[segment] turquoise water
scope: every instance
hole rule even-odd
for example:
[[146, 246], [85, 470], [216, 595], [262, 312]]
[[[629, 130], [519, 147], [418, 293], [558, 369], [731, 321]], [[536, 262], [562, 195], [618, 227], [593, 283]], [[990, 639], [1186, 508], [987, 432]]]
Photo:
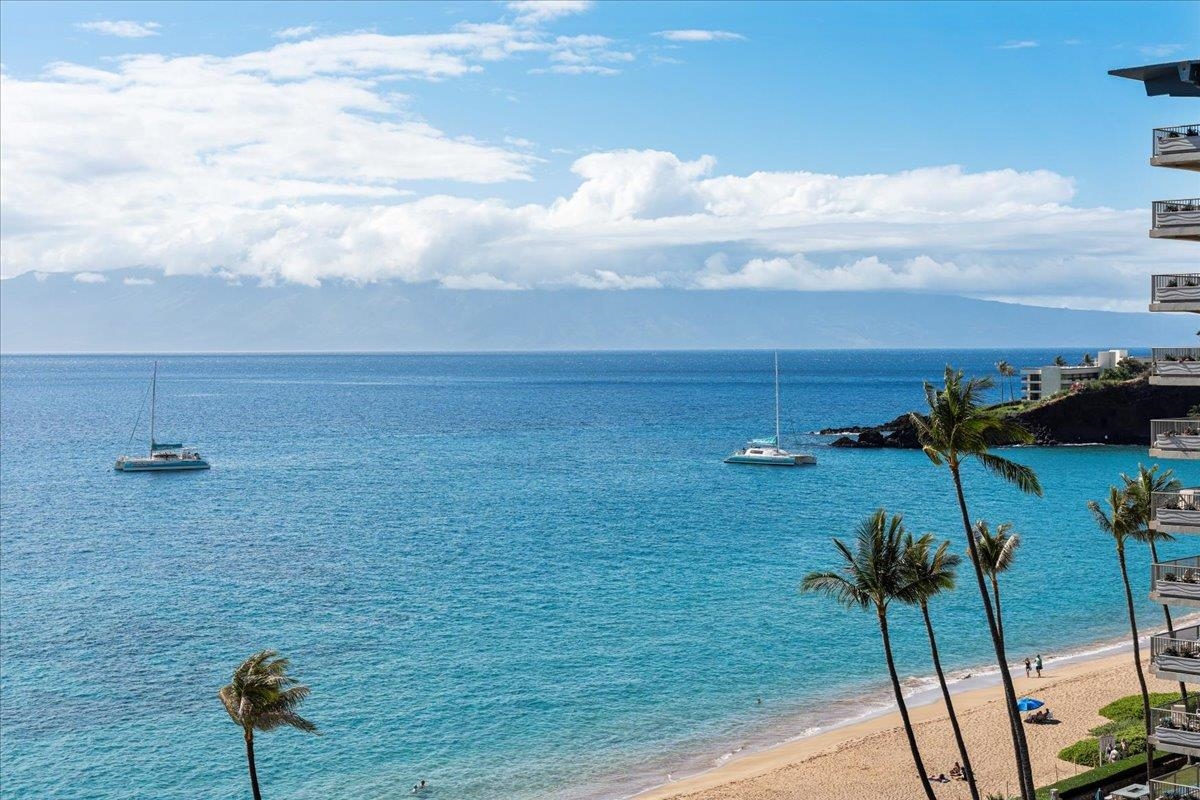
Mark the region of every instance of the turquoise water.
[[[438, 799], [611, 797], [714, 763], [734, 749], [768, 744], [882, 702], [885, 674], [872, 621], [795, 591], [804, 572], [831, 564], [829, 542], [878, 505], [905, 512], [912, 527], [960, 539], [948, 479], [915, 452], [817, 449], [816, 468], [779, 470], [727, 466], [720, 459], [747, 436], [769, 433], [772, 415], [769, 352], [515, 355], [164, 357], [160, 363], [160, 435], [195, 443], [215, 464], [209, 472], [171, 475], [121, 474], [110, 469], [116, 454], [145, 446], [126, 443], [150, 373], [147, 357], [3, 357], [0, 395], [0, 724], [3, 797], [238, 798], [248, 796], [240, 735], [214, 696], [237, 662], [259, 647], [281, 648], [314, 691], [304, 710], [325, 732], [319, 739], [284, 730], [259, 737], [259, 768], [268, 798], [399, 798], [421, 777]], [[1038, 470], [1047, 492], [1041, 500], [972, 474], [968, 488], [973, 515], [1014, 522], [1025, 538], [1017, 567], [1003, 585], [1010, 654], [1053, 653], [1122, 634], [1126, 624], [1112, 546], [1094, 528], [1083, 503], [1147, 457], [1139, 448], [1075, 447], [1008, 451]], [[920, 402], [920, 383], [948, 361], [982, 372], [998, 359], [1043, 364], [1054, 352], [782, 352], [785, 432], [814, 447], [827, 440], [804, 433], [827, 425], [887, 419]], [[987, 663], [990, 644], [980, 630], [977, 594], [969, 584], [934, 607], [946, 661], [956, 671]], [[900, 665], [914, 687], [929, 670], [918, 618], [899, 609], [893, 621]], [[1143, 598], [1147, 558], [1135, 551], [1131, 567]], [[1200, 467], [1178, 462], [1181, 477], [1200, 483]], [[1191, 554], [1184, 542], [1165, 547], [1169, 554]]]

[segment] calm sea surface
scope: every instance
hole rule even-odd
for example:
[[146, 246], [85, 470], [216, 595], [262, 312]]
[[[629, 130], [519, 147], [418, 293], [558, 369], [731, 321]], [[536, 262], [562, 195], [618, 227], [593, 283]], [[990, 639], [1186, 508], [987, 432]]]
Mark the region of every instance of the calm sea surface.
[[[912, 528], [961, 539], [948, 478], [916, 452], [835, 450], [808, 432], [828, 425], [881, 421], [920, 403], [922, 379], [936, 378], [946, 361], [983, 373], [1001, 356], [1017, 364], [1045, 363], [1055, 352], [782, 352], [784, 430], [819, 455], [816, 468], [781, 470], [727, 466], [720, 458], [746, 438], [771, 433], [772, 397], [770, 352], [511, 355], [171, 356], [159, 360], [160, 438], [182, 438], [210, 457], [215, 468], [196, 474], [121, 474], [110, 469], [116, 454], [144, 450], [145, 426], [128, 442], [150, 375], [148, 357], [4, 357], [0, 362], [0, 660], [1, 794], [7, 798], [242, 798], [248, 796], [241, 738], [215, 697], [235, 664], [259, 647], [282, 649], [313, 693], [304, 710], [325, 732], [319, 739], [286, 730], [258, 737], [259, 770], [268, 797], [400, 798], [422, 777], [436, 799], [613, 797], [713, 763], [740, 747], [760, 746], [857, 713], [883, 699], [885, 673], [872, 620], [796, 592], [804, 572], [832, 564], [829, 537], [844, 534], [877, 505], [904, 512]], [[1014, 523], [1024, 537], [1018, 565], [1002, 586], [1011, 654], [1055, 653], [1121, 634], [1125, 624], [1112, 544], [1096, 531], [1083, 504], [1147, 457], [1142, 448], [1075, 447], [1008, 451], [1038, 470], [1047, 494], [1039, 500], [973, 473], [968, 488], [973, 516]], [[949, 666], [961, 671], [989, 660], [976, 592], [969, 583], [933, 608]], [[898, 609], [894, 625], [901, 668], [914, 687], [930, 670], [918, 617]], [[1131, 566], [1148, 623], [1146, 556], [1135, 550]], [[1200, 483], [1200, 467], [1176, 462], [1181, 478]]]

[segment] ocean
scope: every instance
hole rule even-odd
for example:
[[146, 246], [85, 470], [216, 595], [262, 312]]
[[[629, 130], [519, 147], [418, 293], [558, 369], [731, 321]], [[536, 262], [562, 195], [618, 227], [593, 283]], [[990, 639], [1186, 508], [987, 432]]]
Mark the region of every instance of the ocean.
[[[117, 454], [144, 451], [150, 356], [5, 356], [0, 359], [0, 795], [6, 798], [244, 798], [248, 793], [242, 739], [215, 696], [239, 661], [259, 648], [279, 648], [313, 692], [302, 711], [322, 729], [319, 738], [288, 730], [258, 735], [258, 768], [266, 797], [398, 799], [424, 778], [429, 798], [614, 798], [880, 707], [889, 697], [874, 619], [797, 591], [805, 572], [834, 565], [830, 543], [878, 506], [904, 513], [910, 528], [963, 542], [948, 476], [915, 451], [832, 450], [814, 429], [888, 420], [922, 402], [921, 384], [950, 362], [974, 374], [991, 373], [1000, 357], [1018, 365], [1049, 363], [1057, 351], [781, 351], [784, 434], [818, 455], [815, 468], [777, 469], [730, 466], [721, 459], [747, 438], [772, 433], [773, 394], [770, 351], [515, 354], [160, 356], [158, 434], [196, 445], [214, 465], [200, 474], [122, 474], [111, 469]], [[973, 517], [1012, 522], [1023, 537], [1017, 565], [1001, 584], [1010, 656], [1062, 654], [1124, 635], [1127, 628], [1115, 554], [1084, 505], [1148, 457], [1144, 448], [1082, 447], [1006, 450], [1039, 472], [1046, 496], [1036, 499], [972, 470], [966, 487]], [[981, 669], [991, 653], [973, 583], [964, 570], [962, 588], [932, 604], [944, 661], [952, 675]], [[913, 692], [928, 684], [929, 653], [916, 612], [897, 607], [891, 616], [899, 666]], [[1146, 626], [1159, 620], [1146, 595], [1149, 558], [1135, 547], [1129, 564]], [[1200, 483], [1200, 464], [1169, 465], [1188, 483]], [[1191, 555], [1184, 541], [1164, 546], [1167, 556]]]

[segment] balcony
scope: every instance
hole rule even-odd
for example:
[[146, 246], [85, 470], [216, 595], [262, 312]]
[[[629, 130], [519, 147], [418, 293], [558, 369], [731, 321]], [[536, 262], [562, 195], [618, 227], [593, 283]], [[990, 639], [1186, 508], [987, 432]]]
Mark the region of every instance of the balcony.
[[1158, 166], [1200, 171], [1200, 124], [1155, 128], [1153, 132], [1153, 148], [1150, 163], [1154, 166]]
[[1154, 800], [1200, 800], [1200, 766], [1190, 765], [1150, 780], [1150, 797]]
[[1200, 607], [1200, 556], [1196, 556], [1151, 564], [1152, 578], [1150, 598], [1161, 604]]
[[1167, 706], [1151, 708], [1151, 717], [1152, 733], [1150, 739], [1156, 748], [1169, 752], [1193, 756], [1200, 755], [1200, 714], [1196, 714], [1197, 706], [1197, 698], [1190, 696], [1187, 702], [1181, 700]]
[[1192, 418], [1164, 419], [1151, 421], [1152, 433], [1149, 453], [1151, 457], [1174, 459], [1200, 459], [1200, 419]]
[[1179, 348], [1152, 348], [1152, 369], [1150, 379], [1151, 385], [1186, 386], [1200, 386], [1200, 347], [1183, 347]]
[[1177, 629], [1172, 633], [1164, 633], [1153, 636], [1151, 640], [1150, 672], [1160, 678], [1174, 681], [1193, 682], [1200, 680], [1200, 624]]
[[1200, 533], [1200, 488], [1186, 488], [1175, 492], [1155, 492], [1152, 496], [1152, 513], [1150, 523], [1150, 529], [1174, 533]]
[[1183, 273], [1181, 274], [1164, 274], [1152, 276], [1150, 312], [1200, 312], [1200, 273]]
[[1162, 238], [1200, 241], [1200, 199], [1192, 198], [1190, 199], [1155, 201], [1152, 205], [1152, 227], [1149, 234], [1151, 238]]

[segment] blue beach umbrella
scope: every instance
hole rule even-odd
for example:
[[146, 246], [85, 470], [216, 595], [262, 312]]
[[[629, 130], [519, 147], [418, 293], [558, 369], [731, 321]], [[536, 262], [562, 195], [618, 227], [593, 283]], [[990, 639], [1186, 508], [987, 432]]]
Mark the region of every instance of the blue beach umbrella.
[[1016, 704], [1019, 711], [1024, 713], [1034, 710], [1043, 706], [1044, 702], [1036, 699], [1025, 697], [1023, 697], [1018, 700]]

